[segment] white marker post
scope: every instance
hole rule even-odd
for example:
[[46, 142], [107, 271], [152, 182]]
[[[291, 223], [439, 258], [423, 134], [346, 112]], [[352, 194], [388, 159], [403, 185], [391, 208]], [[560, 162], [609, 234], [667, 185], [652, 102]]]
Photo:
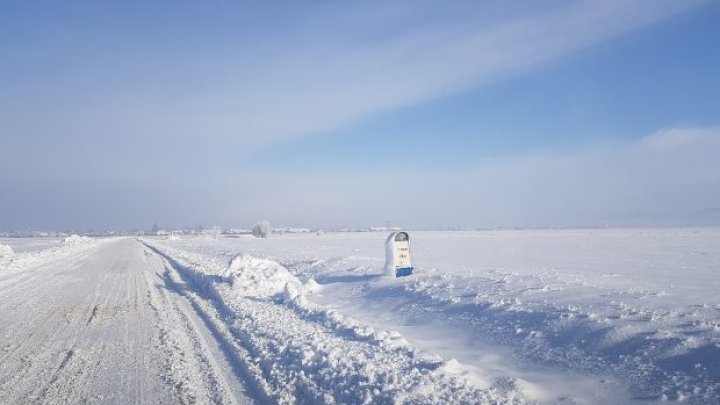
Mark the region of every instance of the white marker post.
[[401, 277], [410, 275], [414, 272], [411, 262], [409, 235], [407, 232], [391, 232], [386, 239], [386, 259], [385, 270], [387, 274], [396, 277]]

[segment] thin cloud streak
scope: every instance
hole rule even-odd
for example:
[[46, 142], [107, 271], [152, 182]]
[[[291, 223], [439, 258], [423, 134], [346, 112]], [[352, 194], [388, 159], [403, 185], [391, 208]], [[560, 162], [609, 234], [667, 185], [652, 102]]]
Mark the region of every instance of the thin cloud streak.
[[[392, 19], [359, 6], [352, 10], [330, 7], [321, 10], [304, 25], [291, 27], [278, 38], [270, 38], [253, 43], [215, 45], [213, 53], [203, 54], [203, 63], [179, 60], [187, 55], [163, 55], [163, 61], [156, 55], [131, 55], [129, 64], [147, 64], [149, 72], [167, 71], [169, 78], [127, 76], [123, 86], [123, 71], [109, 83], [97, 83], [98, 89], [82, 97], [67, 93], [51, 99], [53, 106], [43, 106], [43, 120], [36, 120], [37, 107], [16, 111], [12, 104], [3, 108], [3, 134], [29, 137], [50, 131], [68, 140], [89, 141], [106, 138], [143, 139], [151, 146], [159, 147], [163, 142], [181, 139], [222, 139], [226, 146], [246, 150], [277, 143], [289, 138], [340, 128], [377, 112], [418, 103], [484, 84], [549, 63], [573, 52], [646, 26], [697, 6], [704, 2], [668, 0], [612, 0], [600, 1], [563, 2], [549, 10], [498, 12], [485, 8], [433, 24], [416, 22], [426, 16], [411, 7], [390, 6]], [[374, 30], [390, 31], [381, 41], [372, 39]], [[72, 80], [83, 83], [81, 65]], [[431, 2], [426, 10], [437, 11], [441, 6]], [[129, 72], [144, 71], [133, 65]], [[344, 23], [344, 30], [333, 31]]]
[[[418, 103], [497, 80], [519, 72], [526, 71], [578, 50], [645, 26], [685, 10], [699, 2], [655, 1], [651, 7], [647, 1], [621, 1], [573, 3], [553, 11], [534, 16], [485, 25], [475, 25], [472, 17], [452, 27], [413, 27], [412, 31], [384, 39], [381, 44], [334, 43], [331, 47], [301, 41], [295, 49], [283, 49], [274, 54], [283, 55], [260, 63], [261, 68], [243, 80], [229, 79], [224, 88], [200, 97], [202, 104], [191, 103], [178, 105], [171, 117], [193, 117], [198, 110], [207, 113], [207, 120], [182, 119], [177, 132], [215, 134], [228, 138], [242, 139], [244, 147], [271, 144], [293, 137], [336, 129], [372, 114], [399, 107]], [[154, 125], [159, 129], [172, 119], [159, 116]], [[355, 29], [374, 26], [374, 21], [360, 21]], [[369, 34], [363, 31], [358, 37]]]

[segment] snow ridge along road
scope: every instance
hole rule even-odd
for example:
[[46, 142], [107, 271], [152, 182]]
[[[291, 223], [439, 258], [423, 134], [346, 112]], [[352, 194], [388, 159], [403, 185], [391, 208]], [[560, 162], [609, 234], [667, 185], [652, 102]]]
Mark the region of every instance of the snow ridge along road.
[[166, 260], [166, 277], [172, 279], [173, 289], [183, 294], [223, 338], [239, 374], [243, 375], [257, 398], [265, 401], [281, 403], [510, 403], [524, 402], [522, 395], [510, 384], [496, 385], [482, 389], [475, 386], [450, 364], [437, 357], [414, 349], [398, 334], [374, 330], [346, 319], [340, 314], [309, 303], [304, 296], [304, 290], [313, 286], [304, 285], [276, 262], [247, 255], [238, 255], [229, 264], [219, 259], [199, 254], [194, 254], [155, 244], [147, 245]]

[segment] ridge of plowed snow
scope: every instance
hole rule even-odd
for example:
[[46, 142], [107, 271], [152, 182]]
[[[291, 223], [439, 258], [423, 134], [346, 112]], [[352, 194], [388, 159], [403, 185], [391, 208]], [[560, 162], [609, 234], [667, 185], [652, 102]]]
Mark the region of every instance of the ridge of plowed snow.
[[238, 345], [248, 351], [250, 357], [243, 360], [246, 372], [254, 375], [256, 389], [272, 400], [281, 403], [516, 403], [526, 401], [514, 384], [481, 386], [437, 356], [422, 352], [410, 346], [398, 332], [379, 331], [345, 317], [338, 312], [305, 301], [302, 283], [278, 262], [249, 255], [237, 255], [227, 265], [220, 259], [196, 253], [190, 253], [152, 242], [145, 242], [168, 261], [168, 271], [178, 273], [186, 282], [189, 291], [198, 306], [210, 306], [216, 308], [232, 335], [231, 345]]
[[232, 285], [234, 290], [247, 296], [266, 297], [274, 297], [281, 294], [287, 299], [291, 299], [300, 295], [302, 291], [302, 283], [284, 267], [274, 261], [246, 254], [240, 254], [232, 259], [224, 275]]

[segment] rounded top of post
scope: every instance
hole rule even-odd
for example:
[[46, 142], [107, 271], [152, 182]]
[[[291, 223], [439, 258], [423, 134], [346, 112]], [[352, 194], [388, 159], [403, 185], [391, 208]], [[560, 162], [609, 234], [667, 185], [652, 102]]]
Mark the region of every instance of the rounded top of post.
[[408, 233], [404, 231], [392, 231], [388, 236], [386, 240], [386, 244], [391, 244], [395, 242], [402, 242], [407, 241], [408, 243], [410, 238]]

